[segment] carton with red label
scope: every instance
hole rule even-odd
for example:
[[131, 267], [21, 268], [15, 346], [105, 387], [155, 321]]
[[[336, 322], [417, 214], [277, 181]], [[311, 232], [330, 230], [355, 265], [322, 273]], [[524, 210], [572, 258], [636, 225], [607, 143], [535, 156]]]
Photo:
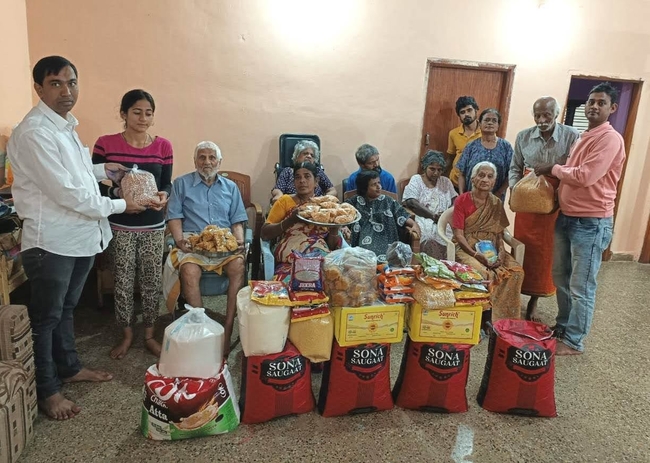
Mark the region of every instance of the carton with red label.
[[402, 341], [405, 310], [405, 304], [385, 304], [377, 302], [372, 305], [363, 307], [336, 307], [332, 309], [335, 321], [335, 336], [340, 346], [352, 346], [367, 343], [396, 343]]
[[392, 393], [397, 405], [403, 408], [442, 413], [451, 413], [466, 412], [468, 408], [466, 393], [466, 386], [469, 372], [470, 346], [439, 343], [415, 342], [407, 337], [399, 375]]
[[435, 308], [429, 309], [416, 302], [411, 304], [409, 311], [408, 324], [408, 333], [412, 340], [420, 342], [471, 344], [478, 344], [480, 337], [480, 328], [483, 309], [481, 305], [462, 307]]

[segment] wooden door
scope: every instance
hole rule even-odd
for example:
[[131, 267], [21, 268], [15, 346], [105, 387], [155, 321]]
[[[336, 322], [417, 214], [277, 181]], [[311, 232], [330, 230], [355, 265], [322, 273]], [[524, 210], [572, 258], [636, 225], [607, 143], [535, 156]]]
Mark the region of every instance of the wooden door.
[[438, 150], [446, 154], [447, 148], [449, 131], [461, 123], [455, 111], [455, 102], [459, 96], [473, 96], [479, 105], [479, 112], [489, 107], [496, 108], [502, 115], [503, 119], [498, 132], [498, 136], [503, 137], [506, 131], [514, 68], [516, 66], [510, 65], [454, 62], [443, 60], [429, 60], [427, 92], [420, 157], [430, 149]]

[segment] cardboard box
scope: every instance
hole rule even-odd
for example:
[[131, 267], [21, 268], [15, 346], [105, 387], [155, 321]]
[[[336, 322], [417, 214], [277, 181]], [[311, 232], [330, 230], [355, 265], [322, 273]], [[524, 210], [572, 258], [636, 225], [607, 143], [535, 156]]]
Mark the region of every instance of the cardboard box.
[[482, 306], [454, 307], [439, 309], [426, 309], [416, 302], [411, 304], [409, 311], [408, 331], [412, 340], [418, 342], [434, 342], [454, 344], [478, 344], [480, 337], [481, 318], [483, 310]]
[[335, 321], [335, 336], [340, 346], [344, 347], [368, 343], [397, 343], [402, 341], [404, 326], [405, 304], [388, 304], [360, 307], [336, 307], [332, 308]]

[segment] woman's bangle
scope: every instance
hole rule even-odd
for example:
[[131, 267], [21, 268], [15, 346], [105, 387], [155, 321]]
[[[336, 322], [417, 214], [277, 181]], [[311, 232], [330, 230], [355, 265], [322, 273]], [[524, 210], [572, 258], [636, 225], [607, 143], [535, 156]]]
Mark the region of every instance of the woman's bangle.
[[474, 251], [473, 257], [476, 258], [478, 254], [478, 251]]
[[280, 223], [281, 232], [285, 232], [284, 231], [283, 225], [284, 221], [283, 219]]

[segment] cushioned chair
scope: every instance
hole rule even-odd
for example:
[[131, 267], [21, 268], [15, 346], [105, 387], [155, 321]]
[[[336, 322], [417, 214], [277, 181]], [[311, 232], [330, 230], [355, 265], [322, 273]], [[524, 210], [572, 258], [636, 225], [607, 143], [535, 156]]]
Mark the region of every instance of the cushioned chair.
[[[456, 245], [451, 240], [447, 238], [446, 232], [447, 226], [451, 221], [453, 215], [454, 207], [452, 207], [443, 212], [437, 223], [439, 236], [443, 237], [447, 244], [447, 260], [455, 261], [455, 249]], [[525, 245], [513, 237], [507, 229], [504, 232], [504, 240], [511, 248], [511, 254], [519, 264], [523, 264], [525, 252]]]
[[405, 178], [407, 179], [402, 179], [398, 182], [397, 186], [398, 190], [398, 200], [401, 204], [403, 200], [403, 193], [405, 188], [408, 184], [410, 180], [410, 178]]
[[279, 138], [279, 161], [276, 163], [274, 172], [275, 172], [276, 179], [282, 170], [286, 167], [292, 166], [292, 157], [295, 146], [300, 140], [309, 140], [314, 142], [320, 149], [321, 143], [318, 135], [310, 134], [282, 134]]
[[[262, 210], [259, 204], [251, 202], [251, 197], [250, 176], [240, 173], [232, 171], [221, 171], [218, 173], [236, 183], [240, 191], [242, 198], [248, 217], [248, 221], [245, 227], [246, 262], [245, 279], [245, 285], [247, 283], [250, 270], [253, 276], [257, 275], [260, 271], [261, 252], [259, 244], [259, 239], [261, 227], [263, 223], [263, 219]], [[200, 283], [201, 294], [205, 296], [213, 296], [226, 294], [229, 282], [227, 276], [218, 274], [214, 272], [209, 272], [203, 271]], [[167, 239], [167, 244], [170, 250], [173, 245], [173, 239], [169, 235]]]

